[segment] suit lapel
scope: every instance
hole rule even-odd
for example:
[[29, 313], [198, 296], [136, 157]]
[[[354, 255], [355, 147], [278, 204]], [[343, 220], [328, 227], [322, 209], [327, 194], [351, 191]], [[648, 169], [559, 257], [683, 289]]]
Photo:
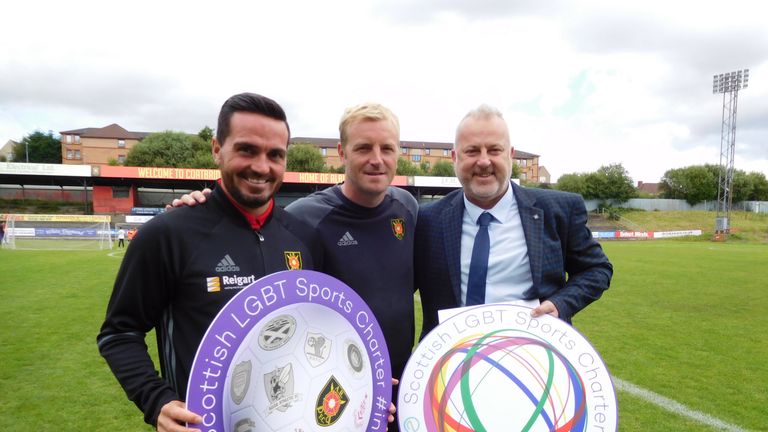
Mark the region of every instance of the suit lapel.
[[542, 277], [542, 265], [543, 253], [542, 242], [544, 213], [542, 209], [534, 207], [535, 203], [535, 198], [524, 189], [518, 186], [514, 183], [511, 183], [518, 208], [527, 246], [534, 290], [540, 286]]
[[442, 222], [444, 238], [445, 252], [451, 285], [452, 290], [455, 296], [457, 306], [461, 305], [461, 245], [463, 214], [464, 207], [463, 202], [463, 191], [455, 196], [445, 212], [442, 213]]

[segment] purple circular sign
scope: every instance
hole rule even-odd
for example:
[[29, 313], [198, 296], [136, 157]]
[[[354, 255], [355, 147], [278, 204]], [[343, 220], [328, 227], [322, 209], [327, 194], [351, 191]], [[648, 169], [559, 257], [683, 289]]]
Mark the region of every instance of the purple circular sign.
[[262, 278], [245, 288], [227, 303], [210, 325], [199, 346], [190, 374], [186, 399], [188, 408], [202, 416], [203, 423], [188, 425], [207, 431], [236, 432], [289, 430], [294, 431], [333, 431], [340, 430], [385, 431], [391, 398], [391, 368], [386, 344], [381, 330], [371, 310], [358, 294], [342, 282], [326, 274], [307, 270], [277, 272]]

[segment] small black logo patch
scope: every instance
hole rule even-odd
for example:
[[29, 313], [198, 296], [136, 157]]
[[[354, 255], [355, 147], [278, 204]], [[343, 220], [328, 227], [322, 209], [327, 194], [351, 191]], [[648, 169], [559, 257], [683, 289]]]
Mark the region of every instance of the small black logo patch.
[[349, 400], [347, 393], [332, 375], [318, 397], [316, 402], [315, 417], [316, 423], [320, 426], [325, 427], [330, 426], [337, 422], [346, 408]]

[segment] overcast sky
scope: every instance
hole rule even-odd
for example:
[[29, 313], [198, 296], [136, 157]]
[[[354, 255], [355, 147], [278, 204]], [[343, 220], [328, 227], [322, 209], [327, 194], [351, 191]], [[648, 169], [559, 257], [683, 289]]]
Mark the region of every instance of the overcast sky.
[[456, 123], [470, 109], [484, 102], [498, 107], [509, 122], [513, 147], [538, 155], [555, 180], [562, 174], [593, 171], [609, 163], [622, 163], [634, 181], [657, 182], [667, 169], [719, 161], [723, 96], [711, 94], [713, 74], [750, 68], [749, 87], [739, 92], [735, 168], [768, 173], [768, 4], [762, 1], [676, 1], [441, 0], [151, 1], [22, 1], [4, 3], [0, 23], [0, 144], [36, 131], [58, 131], [117, 123], [131, 131], [177, 130], [196, 133], [205, 125], [214, 127], [221, 103], [233, 94], [249, 90], [272, 97], [286, 108], [294, 136], [338, 138], [337, 122], [345, 107], [364, 101], [378, 101], [392, 108], [400, 118], [402, 140], [453, 142]]

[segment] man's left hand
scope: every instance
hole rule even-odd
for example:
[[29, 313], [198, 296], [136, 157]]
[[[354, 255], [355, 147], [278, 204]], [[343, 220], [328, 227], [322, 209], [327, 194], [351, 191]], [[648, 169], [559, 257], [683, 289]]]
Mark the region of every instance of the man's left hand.
[[[394, 403], [394, 401], [392, 401], [390, 405], [389, 410], [388, 423], [393, 423], [395, 420], [396, 407]], [[394, 385], [398, 385], [400, 381], [395, 378], [392, 378], [392, 384]]]
[[559, 317], [559, 313], [555, 305], [549, 300], [545, 300], [537, 307], [532, 310], [531, 316], [535, 318], [547, 314], [557, 318]]

